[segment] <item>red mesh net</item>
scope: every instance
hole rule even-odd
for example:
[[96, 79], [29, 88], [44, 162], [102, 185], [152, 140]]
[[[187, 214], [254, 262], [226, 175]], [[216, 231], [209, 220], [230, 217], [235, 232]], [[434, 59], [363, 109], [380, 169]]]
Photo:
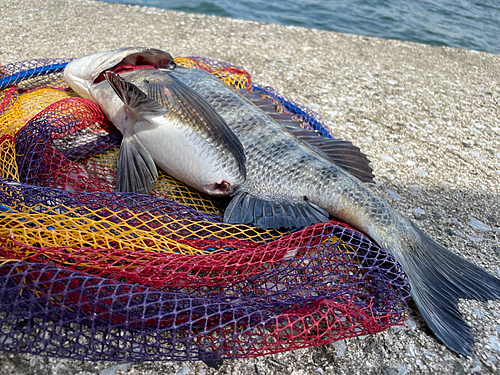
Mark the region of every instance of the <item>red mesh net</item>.
[[[152, 195], [114, 193], [117, 151], [122, 137], [94, 104], [67, 91], [55, 68], [62, 60], [43, 60], [38, 67], [33, 60], [26, 63], [26, 69], [38, 71], [39, 76], [29, 74], [29, 85], [23, 77], [23, 62], [2, 67], [5, 77], [0, 79], [0, 85], [14, 82], [24, 90], [9, 85], [0, 94], [0, 156], [2, 160], [0, 185], [0, 349], [90, 360], [209, 360], [262, 355], [327, 343], [344, 338], [378, 332], [401, 321], [409, 294], [408, 280], [393, 258], [360, 233], [341, 223], [318, 224], [294, 231], [261, 230], [250, 226], [224, 224], [221, 219], [226, 201], [204, 196], [161, 172]], [[232, 86], [253, 90], [250, 75], [238, 67], [201, 58], [176, 59], [178, 64], [210, 71]], [[265, 94], [276, 99], [283, 110], [296, 115], [304, 121], [304, 126], [327, 132], [319, 116], [267, 88]]]

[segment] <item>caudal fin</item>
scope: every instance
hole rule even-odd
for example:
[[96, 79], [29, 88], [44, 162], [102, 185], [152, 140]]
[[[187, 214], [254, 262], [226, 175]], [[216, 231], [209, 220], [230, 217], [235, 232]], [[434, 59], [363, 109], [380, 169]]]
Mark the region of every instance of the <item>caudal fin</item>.
[[400, 252], [394, 250], [394, 255], [400, 262], [408, 276], [411, 287], [411, 295], [428, 326], [440, 341], [453, 351], [465, 355], [471, 355], [474, 339], [470, 327], [466, 324], [457, 308], [457, 298], [471, 298], [483, 301], [500, 298], [500, 280], [492, 276], [481, 268], [454, 254], [428, 236], [410, 222], [412, 236], [405, 237], [407, 249]]

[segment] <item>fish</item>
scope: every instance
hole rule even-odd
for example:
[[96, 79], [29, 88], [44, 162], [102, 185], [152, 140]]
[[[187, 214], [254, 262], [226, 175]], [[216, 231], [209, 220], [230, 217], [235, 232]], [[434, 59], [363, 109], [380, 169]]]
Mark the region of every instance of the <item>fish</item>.
[[[451, 350], [464, 355], [471, 355], [474, 339], [470, 328], [462, 318], [457, 307], [457, 298], [469, 298], [483, 301], [500, 298], [500, 281], [481, 268], [450, 251], [426, 234], [409, 219], [394, 210], [373, 192], [365, 182], [373, 181], [373, 173], [366, 156], [352, 143], [340, 139], [324, 137], [313, 131], [302, 128], [299, 121], [289, 115], [275, 112], [275, 106], [258, 91], [236, 90], [202, 69], [190, 69], [177, 66], [168, 53], [144, 48], [132, 47], [88, 56], [70, 62], [65, 71], [66, 81], [77, 93], [97, 103], [120, 130], [133, 131], [141, 141], [159, 167], [190, 186], [210, 194], [231, 197], [224, 214], [224, 223], [253, 225], [262, 228], [298, 228], [335, 218], [348, 224], [367, 235], [396, 259], [409, 279], [412, 298], [426, 323], [437, 338]], [[195, 139], [205, 127], [186, 130], [193, 121], [187, 121], [180, 131], [170, 134], [170, 128], [159, 117], [166, 117], [179, 106], [193, 111], [206, 123], [215, 118], [214, 112], [220, 115], [229, 129], [219, 124], [204, 135], [211, 137], [222, 128], [230, 135], [212, 142], [216, 148], [211, 155], [206, 149], [193, 147], [187, 157], [197, 163], [206, 157], [210, 166], [215, 168], [218, 155], [224, 166], [228, 159], [231, 164], [213, 179], [207, 179], [205, 171], [193, 174], [192, 170], [180, 174], [174, 165], [180, 161], [161, 154], [177, 155], [183, 147], [169, 138], [186, 137], [185, 130]], [[156, 142], [149, 143], [138, 135], [149, 123], [166, 128], [155, 133]], [[133, 191], [138, 182], [128, 182], [117, 187], [117, 191]], [[120, 163], [129, 164], [137, 158], [133, 147]], [[131, 176], [121, 176], [118, 164], [118, 180], [126, 180]], [[148, 171], [138, 172], [137, 176], [152, 175]], [[243, 156], [236, 141], [234, 137], [241, 143]], [[139, 191], [150, 189], [150, 183]], [[113, 114], [123, 111], [127, 116]], [[151, 65], [144, 69], [144, 61]], [[108, 109], [120, 105], [120, 109]], [[125, 187], [133, 190], [120, 190]]]

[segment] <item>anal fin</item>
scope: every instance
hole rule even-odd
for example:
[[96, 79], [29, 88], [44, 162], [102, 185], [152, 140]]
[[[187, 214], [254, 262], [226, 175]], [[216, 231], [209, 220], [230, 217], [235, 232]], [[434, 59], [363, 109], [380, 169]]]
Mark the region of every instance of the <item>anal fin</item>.
[[158, 177], [157, 169], [151, 156], [139, 140], [134, 133], [134, 135], [123, 138], [118, 157], [117, 168], [117, 174], [115, 192], [132, 192], [136, 193], [149, 194], [152, 189], [152, 185]]
[[234, 196], [226, 210], [224, 216], [224, 222], [234, 224], [245, 224], [254, 225], [263, 229], [296, 228], [305, 227], [312, 224], [329, 221], [329, 214], [321, 208], [310, 202], [304, 199], [299, 200], [295, 199], [289, 201], [284, 199], [280, 200], [264, 197], [257, 197], [246, 192], [239, 192]]

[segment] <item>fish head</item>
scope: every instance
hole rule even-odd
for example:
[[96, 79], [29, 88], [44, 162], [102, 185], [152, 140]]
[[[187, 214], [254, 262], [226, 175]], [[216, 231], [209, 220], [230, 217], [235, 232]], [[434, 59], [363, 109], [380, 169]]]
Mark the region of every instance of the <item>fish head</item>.
[[140, 69], [160, 69], [171, 70], [175, 68], [174, 60], [170, 54], [161, 50], [143, 47], [126, 47], [115, 50], [88, 55], [71, 61], [66, 67], [64, 71], [64, 76], [67, 83], [77, 94], [86, 99], [94, 101], [93, 95], [93, 91], [96, 85], [105, 80], [105, 72], [110, 70], [119, 73]]

